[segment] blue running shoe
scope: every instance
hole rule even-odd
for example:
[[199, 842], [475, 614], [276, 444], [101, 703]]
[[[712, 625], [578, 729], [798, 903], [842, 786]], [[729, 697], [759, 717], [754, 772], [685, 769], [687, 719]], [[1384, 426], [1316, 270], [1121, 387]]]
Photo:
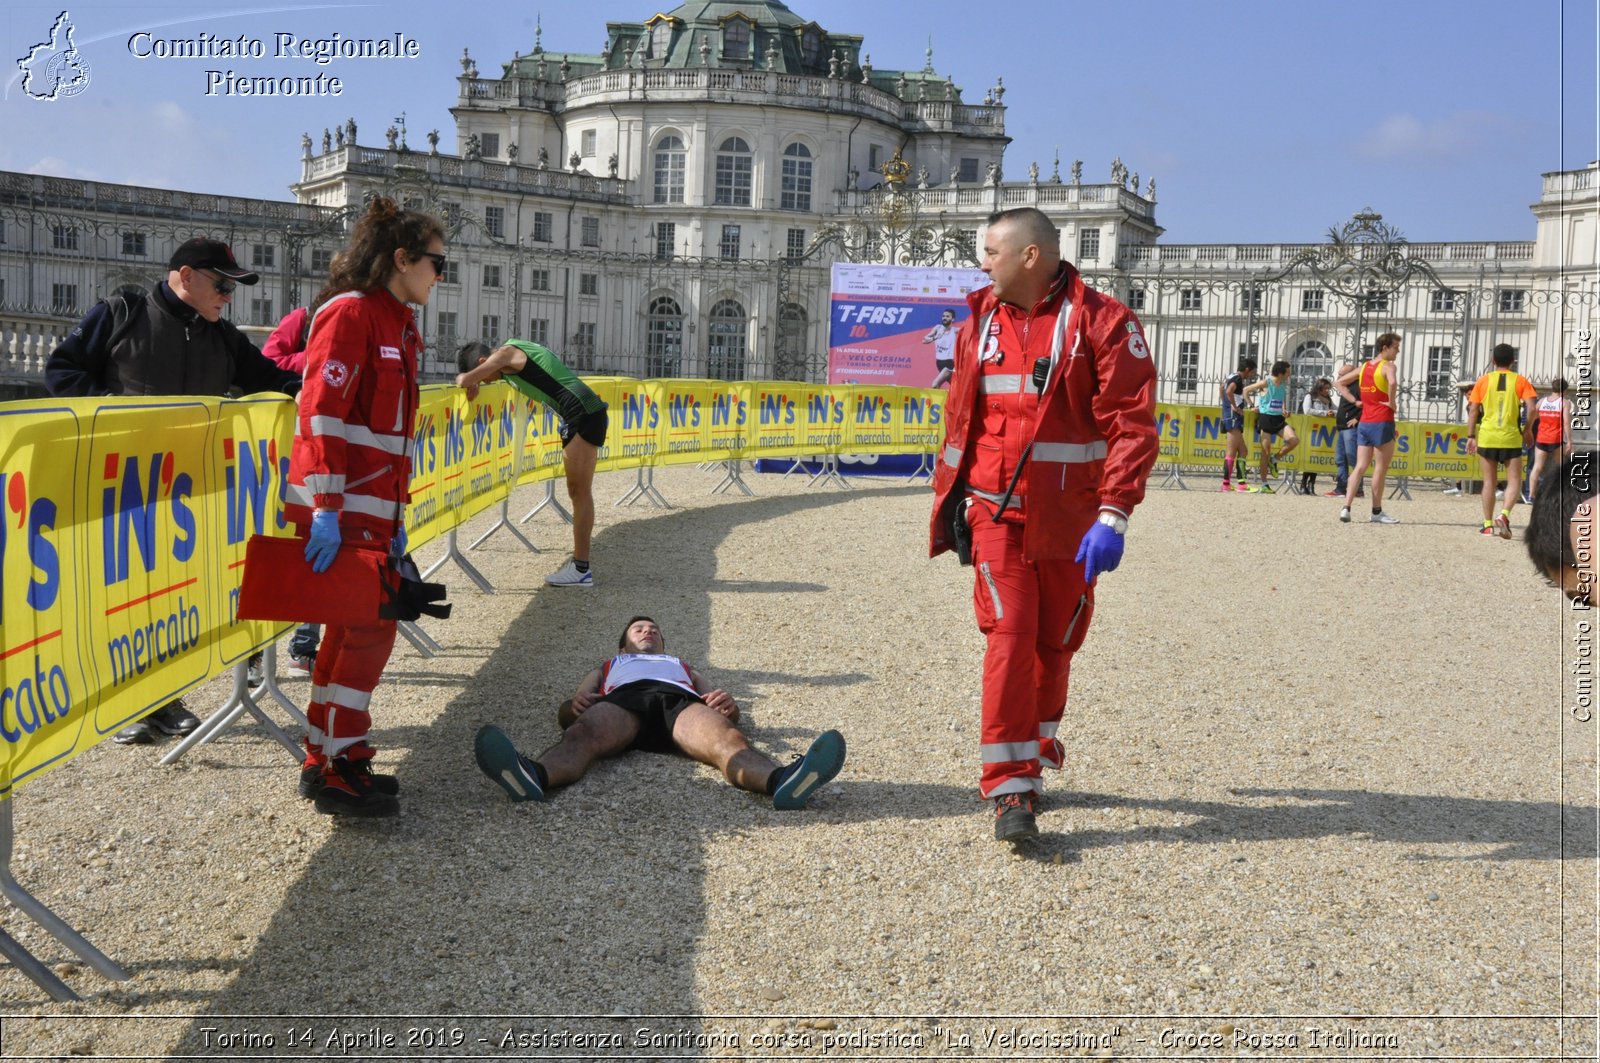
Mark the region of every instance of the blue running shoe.
[[501, 729], [492, 725], [485, 725], [476, 735], [474, 745], [476, 761], [481, 771], [504, 790], [513, 802], [542, 801], [546, 796], [530, 761], [518, 752], [509, 738]]
[[832, 780], [842, 768], [846, 752], [845, 740], [838, 730], [829, 730], [818, 736], [804, 754], [789, 765], [778, 770], [778, 783], [773, 795], [773, 807], [779, 810], [796, 810], [802, 808], [817, 789]]

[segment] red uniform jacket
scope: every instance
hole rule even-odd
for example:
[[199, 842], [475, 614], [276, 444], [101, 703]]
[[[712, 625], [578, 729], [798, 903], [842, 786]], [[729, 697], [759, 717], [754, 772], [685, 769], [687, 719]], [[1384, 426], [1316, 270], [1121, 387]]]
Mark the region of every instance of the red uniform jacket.
[[334, 297], [318, 310], [306, 352], [305, 382], [301, 393], [287, 492], [286, 517], [295, 524], [309, 525], [314, 508], [341, 510], [340, 527], [347, 542], [353, 530], [368, 530], [385, 545], [394, 534], [409, 496], [412, 433], [418, 401], [418, 365], [423, 346], [411, 310], [385, 289], [365, 293], [353, 292]]
[[[946, 410], [946, 437], [935, 467], [930, 556], [952, 548], [948, 511], [966, 492], [962, 474], [979, 463], [974, 444], [983, 434], [984, 403], [1000, 396], [980, 393], [1001, 383], [984, 384], [979, 360], [997, 310], [1026, 325], [1020, 386], [1030, 390], [1033, 361], [1054, 355], [1054, 364], [1043, 397], [1030, 421], [1007, 426], [1000, 457], [1007, 481], [1028, 440], [1034, 444], [1019, 492], [1024, 495], [1024, 554], [1029, 561], [1071, 558], [1102, 507], [1128, 515], [1143, 498], [1145, 481], [1160, 451], [1154, 419], [1155, 371], [1140, 324], [1132, 312], [1110, 296], [1087, 288], [1074, 268], [1064, 263], [1055, 288], [1030, 312], [1001, 307], [990, 286], [968, 295], [971, 317], [960, 332]], [[989, 519], [982, 507], [973, 510], [974, 519]]]

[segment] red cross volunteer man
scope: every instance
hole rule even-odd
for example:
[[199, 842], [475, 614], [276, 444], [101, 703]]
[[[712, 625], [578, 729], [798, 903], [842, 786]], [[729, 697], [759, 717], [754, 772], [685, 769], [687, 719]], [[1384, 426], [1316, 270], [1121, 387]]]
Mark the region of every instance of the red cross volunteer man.
[[1120, 564], [1128, 522], [1159, 451], [1154, 414], [1155, 371], [1139, 321], [1125, 305], [1085, 286], [1079, 272], [1060, 258], [1059, 235], [1046, 215], [1031, 207], [998, 212], [988, 219], [981, 266], [993, 283], [968, 295], [971, 316], [959, 335], [947, 408], [945, 444], [936, 467], [930, 555], [956, 549], [963, 563], [976, 564], [973, 607], [988, 644], [983, 665], [980, 792], [995, 803], [995, 838], [1013, 842], [1037, 834], [1033, 797], [1042, 792], [1041, 762], [1059, 770], [1065, 761], [1058, 730], [1065, 708], [1072, 657], [1082, 644], [1093, 614], [1096, 577]]

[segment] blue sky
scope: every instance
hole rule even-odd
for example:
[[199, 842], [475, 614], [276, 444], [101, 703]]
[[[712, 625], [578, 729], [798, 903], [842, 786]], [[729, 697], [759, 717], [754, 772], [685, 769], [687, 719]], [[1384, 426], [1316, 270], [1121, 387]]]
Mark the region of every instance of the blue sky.
[[[1021, 180], [1034, 159], [1046, 176], [1059, 149], [1064, 177], [1073, 159], [1083, 159], [1085, 180], [1107, 181], [1113, 156], [1158, 185], [1157, 216], [1169, 242], [1315, 242], [1357, 210], [1370, 207], [1415, 241], [1531, 239], [1541, 173], [1598, 158], [1596, 0], [1532, 0], [1513, 8], [1484, 0], [1344, 0], [1338, 3], [1224, 0], [1081, 3], [1076, 0], [1018, 0], [990, 7], [940, 0], [895, 5], [793, 0], [790, 9], [831, 31], [861, 35], [876, 69], [921, 69], [930, 36], [936, 70], [951, 73], [970, 103], [1004, 77], [1009, 131], [1006, 177]], [[48, 35], [62, 5], [10, 0], [0, 18], [7, 90], [0, 104], [0, 168], [281, 199], [298, 174], [299, 136], [356, 117], [363, 143], [382, 144], [382, 131], [404, 110], [413, 149], [436, 127], [453, 144], [452, 104], [464, 46], [487, 76], [514, 53], [531, 51], [537, 14], [546, 51], [598, 52], [608, 21], [642, 21], [672, 3], [474, 4], [438, 0], [377, 4], [97, 3], [68, 6], [91, 82], [75, 97], [41, 103], [21, 92], [15, 61]], [[162, 36], [247, 35], [271, 42], [273, 33], [374, 37], [404, 33], [420, 42], [416, 60], [338, 60], [322, 68], [303, 60], [136, 59], [126, 43], [140, 29]], [[344, 79], [342, 97], [282, 99], [205, 96], [207, 68], [253, 76], [328, 73]]]

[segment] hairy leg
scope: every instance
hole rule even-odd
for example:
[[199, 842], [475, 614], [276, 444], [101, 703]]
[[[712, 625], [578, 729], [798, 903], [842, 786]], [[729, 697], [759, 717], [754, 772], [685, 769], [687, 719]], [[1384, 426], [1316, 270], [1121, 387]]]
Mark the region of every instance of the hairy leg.
[[674, 724], [672, 735], [674, 742], [688, 755], [721, 771], [730, 784], [751, 792], [762, 793], [771, 774], [779, 765], [750, 746], [749, 742], [731, 721], [702, 703], [696, 702], [679, 714]]
[[567, 728], [558, 742], [535, 759], [543, 766], [552, 787], [564, 786], [578, 780], [595, 760], [617, 755], [630, 748], [640, 729], [638, 718], [616, 705], [602, 701], [591, 705]]

